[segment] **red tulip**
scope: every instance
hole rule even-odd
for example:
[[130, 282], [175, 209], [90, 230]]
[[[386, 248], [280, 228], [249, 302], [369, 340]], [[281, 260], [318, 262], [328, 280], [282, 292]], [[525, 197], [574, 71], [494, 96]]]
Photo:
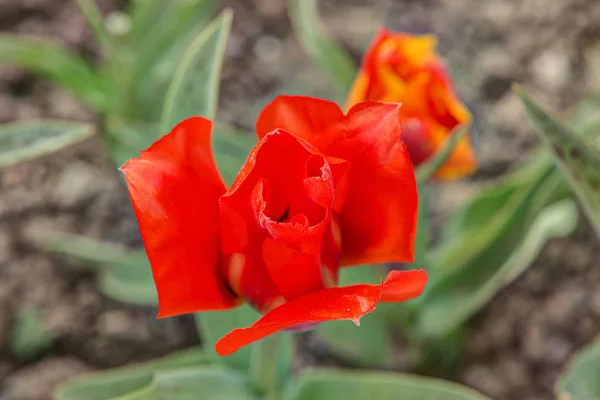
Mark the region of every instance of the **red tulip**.
[[340, 266], [392, 261], [409, 262], [413, 259], [417, 206], [417, 194], [413, 168], [400, 137], [398, 105], [370, 102], [358, 104], [345, 115], [335, 103], [311, 98], [281, 96], [265, 108], [259, 117], [256, 128], [259, 141], [251, 152], [230, 189], [226, 188], [216, 166], [211, 148], [211, 121], [198, 117], [188, 119], [122, 167], [151, 265], [159, 297], [159, 317], [200, 311], [229, 309], [247, 301], [265, 315], [250, 327], [233, 331], [216, 343], [217, 353], [225, 355], [278, 330], [330, 320], [350, 319], [358, 323], [361, 316], [373, 310], [379, 301], [404, 301], [420, 295], [427, 279], [424, 271], [392, 272], [382, 284], [336, 287]]
[[[453, 129], [462, 124], [470, 124], [472, 117], [455, 92], [443, 61], [436, 51], [437, 39], [432, 35], [419, 36], [382, 29], [371, 45], [363, 60], [363, 64], [347, 99], [347, 108], [364, 101], [402, 102], [400, 113], [403, 131], [403, 137], [412, 161], [416, 166], [426, 161], [440, 149], [448, 138]], [[446, 162], [437, 172], [434, 177], [440, 179], [453, 179], [470, 175], [475, 172], [477, 165], [469, 137], [465, 136], [457, 144]]]

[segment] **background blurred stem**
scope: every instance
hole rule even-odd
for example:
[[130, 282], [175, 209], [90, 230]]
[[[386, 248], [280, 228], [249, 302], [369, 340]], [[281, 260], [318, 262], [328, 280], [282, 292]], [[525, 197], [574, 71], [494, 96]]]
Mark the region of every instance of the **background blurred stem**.
[[282, 340], [283, 333], [275, 333], [255, 343], [252, 348], [250, 367], [250, 378], [255, 389], [266, 395], [266, 398], [270, 400], [279, 400], [280, 396], [278, 363]]

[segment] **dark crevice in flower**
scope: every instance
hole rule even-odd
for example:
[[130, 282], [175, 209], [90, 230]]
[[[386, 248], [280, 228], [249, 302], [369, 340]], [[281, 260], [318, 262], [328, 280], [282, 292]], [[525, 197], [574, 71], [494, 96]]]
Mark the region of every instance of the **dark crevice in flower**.
[[289, 206], [288, 206], [283, 213], [277, 220], [276, 218], [277, 223], [287, 222], [287, 221], [289, 217]]

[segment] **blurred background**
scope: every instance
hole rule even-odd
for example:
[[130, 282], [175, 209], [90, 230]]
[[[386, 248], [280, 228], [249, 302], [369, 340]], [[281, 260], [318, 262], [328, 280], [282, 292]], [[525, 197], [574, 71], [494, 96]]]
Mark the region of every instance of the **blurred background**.
[[[96, 289], [95, 274], [78, 261], [43, 252], [35, 244], [41, 235], [55, 230], [77, 233], [131, 246], [142, 244], [124, 185], [99, 139], [95, 136], [60, 153], [0, 171], [0, 399], [48, 399], [52, 386], [79, 373], [149, 359], [199, 342], [191, 316], [156, 320], [156, 308], [126, 305], [106, 298]], [[473, 179], [437, 185], [431, 198], [435, 225], [440, 223], [454, 208], [487, 181], [503, 174], [538, 142], [518, 98], [511, 92], [511, 84], [518, 80], [546, 107], [565, 111], [583, 97], [589, 77], [584, 54], [600, 40], [600, 1], [588, 0], [320, 0], [321, 16], [329, 31], [358, 62], [373, 34], [383, 23], [393, 29], [417, 33], [432, 32], [439, 36], [440, 46], [460, 93], [476, 117], [479, 170]], [[501, 292], [469, 322], [467, 338], [459, 367], [444, 376], [475, 388], [496, 399], [553, 399], [552, 386], [571, 353], [593, 338], [600, 329], [600, 248], [584, 217], [580, 226], [569, 238], [551, 240], [532, 267], [523, 276]], [[219, 120], [251, 131], [257, 111], [278, 93], [301, 92], [326, 97], [333, 91], [327, 77], [305, 55], [292, 31], [283, 0], [223, 0], [222, 6], [234, 9], [233, 29], [227, 45], [218, 113]], [[102, 55], [87, 22], [73, 0], [0, 0], [0, 31], [54, 37], [73, 50], [98, 60]], [[0, 123], [52, 118], [95, 122], [97, 116], [71, 96], [45, 79], [16, 68], [0, 65]], [[27, 325], [48, 333], [47, 345], [30, 360], [15, 356], [15, 339], [15, 330]], [[301, 365], [338, 365], [309, 337], [301, 341]], [[127, 1], [96, 0], [106, 17], [127, 6]]]

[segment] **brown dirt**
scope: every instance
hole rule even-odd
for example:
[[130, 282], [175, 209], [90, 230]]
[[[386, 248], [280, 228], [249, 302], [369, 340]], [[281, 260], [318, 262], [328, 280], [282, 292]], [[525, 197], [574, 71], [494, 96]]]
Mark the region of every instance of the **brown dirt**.
[[[37, 251], [31, 242], [36, 232], [49, 227], [133, 245], [140, 242], [125, 190], [97, 139], [92, 139], [57, 156], [11, 168], [0, 174], [0, 397], [10, 399], [47, 399], [50, 386], [83, 371], [151, 358], [198, 342], [190, 318], [155, 320], [156, 310], [122, 305], [104, 298], [94, 287], [94, 276], [59, 257]], [[357, 58], [370, 34], [383, 19], [393, 28], [415, 32], [432, 31], [440, 35], [440, 44], [462, 93], [476, 115], [479, 132], [481, 169], [472, 180], [438, 187], [438, 213], [445, 214], [486, 179], [497, 176], [522, 157], [537, 140], [515, 96], [510, 91], [511, 81], [518, 80], [545, 104], [559, 110], [573, 103], [584, 94], [586, 79], [582, 53], [588, 44], [600, 37], [600, 3], [593, 0], [382, 0], [374, 1], [322, 0], [323, 14], [330, 29]], [[526, 275], [504, 290], [469, 323], [466, 351], [455, 379], [479, 389], [498, 400], [553, 400], [552, 383], [570, 354], [600, 332], [600, 282], [597, 241], [585, 223], [571, 238], [552, 241]], [[225, 64], [219, 119], [251, 129], [255, 113], [277, 90], [329, 96], [332, 90], [325, 77], [308, 62], [291, 33], [281, 0], [226, 0], [236, 15]], [[97, 54], [98, 49], [75, 3], [69, 0], [0, 0], [0, 30], [55, 36], [84, 54]], [[0, 122], [48, 117], [90, 120], [94, 114], [47, 82], [12, 68], [0, 67]], [[8, 347], [8, 336], [16, 314], [25, 307], [37, 308], [54, 339], [54, 348], [40, 360], [26, 364], [18, 362]], [[123, 1], [99, 0], [104, 11], [122, 6]]]

